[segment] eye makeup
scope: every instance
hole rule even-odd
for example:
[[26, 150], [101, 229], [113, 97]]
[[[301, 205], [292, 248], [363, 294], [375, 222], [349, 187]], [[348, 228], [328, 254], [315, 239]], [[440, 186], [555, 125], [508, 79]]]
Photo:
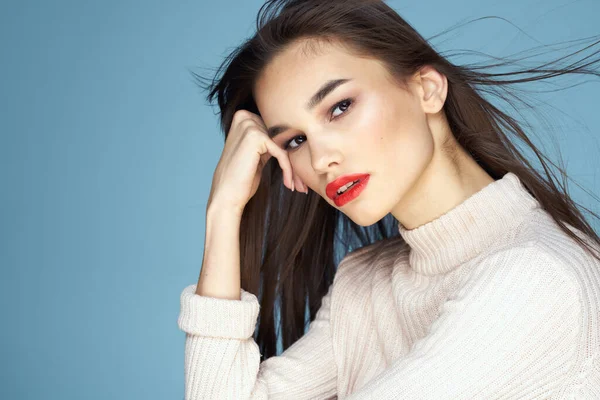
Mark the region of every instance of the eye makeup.
[[[328, 115], [330, 121], [334, 121], [346, 114], [351, 107], [354, 103], [354, 98], [346, 98], [334, 104], [333, 106], [329, 108]], [[297, 148], [300, 146], [299, 144], [294, 147], [290, 147], [290, 144], [294, 142], [297, 139], [303, 137], [306, 139], [305, 135], [298, 135], [293, 137], [289, 140], [285, 142], [283, 146], [284, 150], [292, 149], [292, 150]], [[345, 108], [341, 114], [337, 116], [333, 117], [331, 116], [337, 108]]]

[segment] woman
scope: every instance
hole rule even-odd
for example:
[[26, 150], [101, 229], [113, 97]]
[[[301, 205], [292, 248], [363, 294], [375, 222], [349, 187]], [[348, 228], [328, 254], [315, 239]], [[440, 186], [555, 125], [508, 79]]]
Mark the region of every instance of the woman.
[[[454, 65], [436, 53], [416, 31], [383, 2], [362, 0], [292, 1], [268, 1], [259, 14], [257, 33], [226, 60], [221, 78], [212, 84], [209, 99], [218, 97], [226, 143], [213, 179], [207, 210], [205, 251], [199, 282], [182, 290], [179, 327], [186, 332], [185, 367], [185, 399], [231, 398], [338, 399], [475, 399], [600, 398], [600, 240], [564, 190], [560, 191], [544, 157], [527, 138], [517, 122], [485, 100], [478, 91], [557, 75], [556, 68], [530, 70], [533, 77], [508, 80]], [[523, 140], [538, 157], [546, 173], [539, 174], [518, 150], [514, 139]], [[337, 265], [333, 239], [339, 238], [349, 253]], [[559, 73], [598, 73], [575, 64]], [[277, 334], [282, 338], [284, 353], [276, 355]], [[273, 312], [277, 301], [281, 312], [278, 320]], [[305, 334], [306, 310], [311, 322]], [[253, 336], [260, 311], [258, 334]]]

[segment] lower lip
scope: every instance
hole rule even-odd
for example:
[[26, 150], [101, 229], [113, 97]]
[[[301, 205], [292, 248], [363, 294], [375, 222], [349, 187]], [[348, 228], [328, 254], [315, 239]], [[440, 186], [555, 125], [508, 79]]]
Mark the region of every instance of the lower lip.
[[342, 194], [335, 197], [334, 200], [336, 206], [341, 207], [354, 199], [359, 196], [366, 186], [370, 177], [370, 175], [360, 180], [357, 184], [356, 184]]

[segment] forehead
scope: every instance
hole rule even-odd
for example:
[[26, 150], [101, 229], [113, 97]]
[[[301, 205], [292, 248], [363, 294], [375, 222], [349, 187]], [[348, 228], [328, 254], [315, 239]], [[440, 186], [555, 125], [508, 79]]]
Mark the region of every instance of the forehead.
[[358, 55], [348, 48], [334, 42], [328, 42], [305, 39], [291, 44], [269, 62], [256, 81], [254, 88], [254, 97], [260, 112], [268, 115], [275, 105], [282, 106], [283, 99], [295, 101], [294, 106], [304, 105], [319, 87], [328, 80], [343, 78], [349, 78], [363, 80], [374, 77], [376, 65], [380, 64], [377, 60]]
[[307, 39], [295, 41], [274, 57], [267, 65], [257, 81], [257, 87], [262, 86], [273, 86], [273, 82], [282, 78], [289, 82], [290, 79], [299, 80], [316, 79], [344, 69], [352, 69], [360, 66], [362, 59], [345, 47], [339, 44]]
[[271, 126], [277, 123], [285, 123], [310, 112], [304, 108], [311, 96], [326, 82], [335, 79], [353, 79], [348, 85], [363, 85], [371, 87], [384, 84], [380, 79], [388, 77], [387, 71], [379, 60], [359, 54], [340, 43], [313, 39], [302, 39], [291, 44], [269, 62], [256, 81], [253, 90], [254, 99], [261, 115], [267, 126]]

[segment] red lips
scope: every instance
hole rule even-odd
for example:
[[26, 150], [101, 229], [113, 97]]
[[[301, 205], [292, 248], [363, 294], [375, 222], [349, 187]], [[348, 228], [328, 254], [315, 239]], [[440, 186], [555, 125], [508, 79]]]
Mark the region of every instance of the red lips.
[[329, 198], [333, 201], [338, 196], [337, 193], [338, 189], [348, 183], [367, 178], [370, 174], [350, 174], [339, 177], [333, 181], [328, 184], [326, 188], [326, 193]]

